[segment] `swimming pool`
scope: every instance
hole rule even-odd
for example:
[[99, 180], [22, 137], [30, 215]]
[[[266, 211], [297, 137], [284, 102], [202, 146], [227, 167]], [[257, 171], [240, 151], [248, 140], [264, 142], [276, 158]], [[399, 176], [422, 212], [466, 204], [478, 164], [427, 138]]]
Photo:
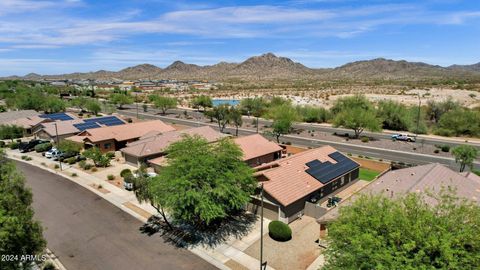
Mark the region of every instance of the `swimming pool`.
[[240, 104], [240, 100], [234, 99], [213, 99], [212, 102], [213, 106], [219, 106], [217, 105], [227, 104], [231, 106], [235, 106], [239, 104]]

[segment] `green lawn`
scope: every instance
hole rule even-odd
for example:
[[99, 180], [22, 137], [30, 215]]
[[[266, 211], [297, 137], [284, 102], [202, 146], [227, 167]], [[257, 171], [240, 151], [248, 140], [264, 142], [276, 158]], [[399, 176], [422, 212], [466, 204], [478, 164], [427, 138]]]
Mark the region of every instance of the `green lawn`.
[[372, 181], [376, 176], [380, 174], [379, 172], [373, 170], [362, 168], [360, 168], [359, 175], [359, 179], [368, 181]]

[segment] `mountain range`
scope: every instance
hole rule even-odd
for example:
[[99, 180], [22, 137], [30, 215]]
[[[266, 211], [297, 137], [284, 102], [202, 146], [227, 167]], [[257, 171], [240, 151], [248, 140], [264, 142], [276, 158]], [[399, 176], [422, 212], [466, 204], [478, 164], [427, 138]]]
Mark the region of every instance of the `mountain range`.
[[240, 63], [233, 63], [221, 62], [214, 65], [202, 66], [176, 61], [164, 69], [150, 64], [143, 64], [123, 69], [119, 71], [109, 71], [101, 70], [94, 72], [53, 75], [42, 75], [31, 73], [22, 77], [14, 76], [9, 78], [34, 80], [41, 79], [207, 79], [211, 80], [244, 79], [254, 80], [273, 79], [341, 79], [364, 80], [374, 79], [395, 80], [414, 80], [442, 78], [480, 78], [480, 63], [469, 65], [454, 65], [445, 67], [419, 62], [410, 62], [403, 60], [398, 61], [381, 58], [353, 62], [334, 68], [327, 68], [317, 69], [309, 68], [286, 57], [279, 57], [271, 53], [267, 53], [262, 55], [251, 57]]

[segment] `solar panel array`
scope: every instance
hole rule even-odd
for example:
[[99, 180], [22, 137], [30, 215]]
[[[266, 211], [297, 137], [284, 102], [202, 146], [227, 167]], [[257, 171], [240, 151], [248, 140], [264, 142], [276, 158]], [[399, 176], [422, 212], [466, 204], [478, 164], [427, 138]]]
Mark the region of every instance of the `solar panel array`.
[[94, 123], [85, 123], [73, 124], [78, 130], [83, 131], [87, 129], [99, 128], [100, 127], [97, 123], [93, 122]]
[[123, 121], [118, 118], [114, 116], [108, 116], [106, 117], [102, 117], [86, 119], [83, 120], [83, 123], [74, 124], [75, 127], [81, 131], [88, 129], [98, 128], [102, 126], [100, 125], [107, 126], [113, 126], [126, 124]]
[[89, 123], [97, 123], [102, 125], [109, 126], [121, 125], [125, 124], [123, 121], [118, 118], [114, 116], [105, 116], [107, 117], [102, 117], [89, 119], [85, 119], [84, 122]]
[[335, 164], [328, 161], [323, 163], [318, 160], [313, 160], [305, 164], [310, 168], [304, 171], [319, 181], [323, 184], [325, 184], [341, 176], [360, 166], [342, 154], [338, 152], [334, 152], [328, 156], [337, 162]]
[[39, 117], [44, 118], [50, 119], [55, 121], [60, 120], [60, 121], [73, 120], [73, 118], [67, 114], [62, 112], [60, 113], [44, 114], [39, 116]]

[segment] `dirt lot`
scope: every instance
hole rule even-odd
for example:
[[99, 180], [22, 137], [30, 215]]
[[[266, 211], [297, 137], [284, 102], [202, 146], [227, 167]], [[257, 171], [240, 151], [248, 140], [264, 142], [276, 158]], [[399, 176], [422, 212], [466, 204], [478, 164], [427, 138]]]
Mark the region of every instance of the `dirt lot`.
[[352, 157], [353, 160], [360, 164], [361, 167], [375, 171], [380, 172], [390, 169], [390, 163], [376, 161], [374, 160], [363, 159], [354, 157]]
[[[266, 234], [264, 237], [264, 258], [268, 263], [268, 265], [278, 270], [306, 269], [320, 254], [320, 249], [317, 243], [315, 243], [319, 235], [319, 226], [315, 219], [305, 216], [289, 224], [292, 230], [292, 240], [285, 242], [278, 242], [272, 239]], [[259, 259], [260, 240], [259, 240], [245, 250], [245, 253], [255, 258]]]

